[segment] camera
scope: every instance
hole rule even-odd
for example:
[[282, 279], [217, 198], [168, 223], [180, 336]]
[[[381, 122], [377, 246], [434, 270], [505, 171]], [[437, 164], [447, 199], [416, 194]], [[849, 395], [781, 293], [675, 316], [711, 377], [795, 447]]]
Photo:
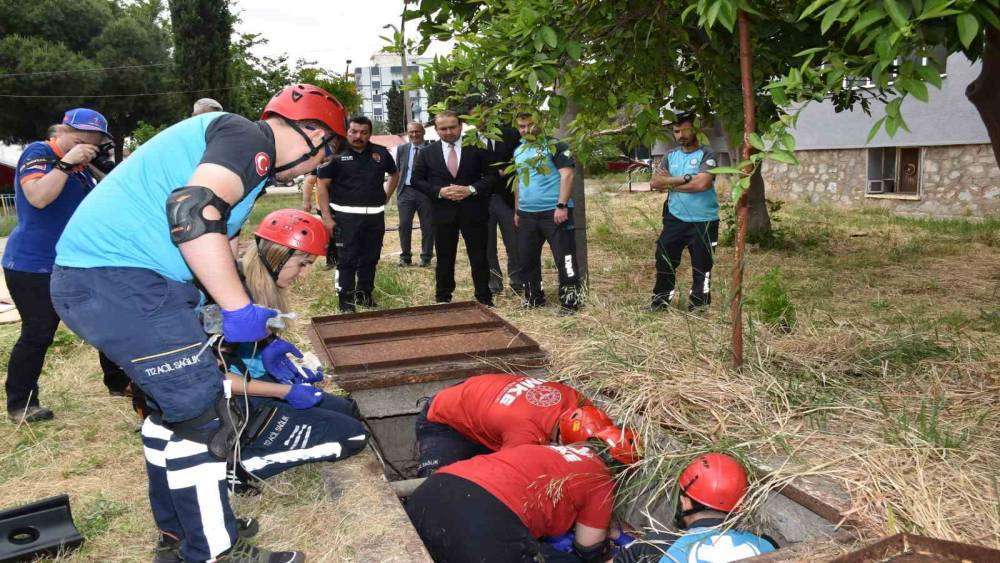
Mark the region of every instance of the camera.
[[114, 169], [117, 164], [114, 159], [115, 145], [114, 141], [109, 141], [102, 144], [98, 145], [98, 153], [91, 162], [92, 165], [103, 173], [108, 174]]

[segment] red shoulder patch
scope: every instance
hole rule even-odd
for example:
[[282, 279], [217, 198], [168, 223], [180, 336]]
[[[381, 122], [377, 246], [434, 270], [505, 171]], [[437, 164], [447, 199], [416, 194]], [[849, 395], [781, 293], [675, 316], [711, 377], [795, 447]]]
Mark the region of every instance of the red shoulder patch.
[[269, 172], [271, 164], [269, 155], [264, 152], [259, 152], [254, 156], [254, 161], [256, 172], [259, 176], [267, 176]]

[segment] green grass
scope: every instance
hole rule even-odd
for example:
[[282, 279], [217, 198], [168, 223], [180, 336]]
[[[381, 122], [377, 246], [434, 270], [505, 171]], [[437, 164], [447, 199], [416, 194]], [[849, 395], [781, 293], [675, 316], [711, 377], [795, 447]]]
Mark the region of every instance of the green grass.
[[17, 224], [16, 216], [10, 215], [12, 216], [0, 216], [0, 237], [5, 237], [9, 236]]

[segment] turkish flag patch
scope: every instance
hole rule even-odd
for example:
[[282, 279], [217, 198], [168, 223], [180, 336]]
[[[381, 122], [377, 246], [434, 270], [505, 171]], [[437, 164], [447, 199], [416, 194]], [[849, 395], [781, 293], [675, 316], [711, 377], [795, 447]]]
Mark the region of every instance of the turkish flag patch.
[[255, 155], [254, 160], [255, 169], [258, 176], [267, 176], [269, 172], [271, 163], [269, 155], [264, 152], [260, 152]]

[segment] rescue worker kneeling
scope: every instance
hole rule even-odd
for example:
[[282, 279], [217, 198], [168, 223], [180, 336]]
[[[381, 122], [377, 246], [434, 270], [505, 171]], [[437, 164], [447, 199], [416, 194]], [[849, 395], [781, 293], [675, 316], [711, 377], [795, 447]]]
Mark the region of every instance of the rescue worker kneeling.
[[[323, 381], [322, 369], [297, 366], [287, 356], [268, 363], [273, 367], [270, 372], [264, 368], [263, 352], [256, 351], [253, 344], [241, 344], [223, 356], [230, 372], [238, 377], [237, 383], [242, 384], [245, 377], [251, 379], [247, 386], [249, 413], [241, 441], [240, 459], [230, 464], [229, 484], [236, 494], [260, 492], [251, 482], [252, 478], [265, 479], [293, 467], [311, 462], [340, 460], [354, 455], [365, 447], [368, 437], [353, 400], [328, 394], [311, 385]], [[282, 208], [267, 215], [254, 232], [254, 242], [241, 257], [240, 268], [246, 289], [255, 303], [275, 310], [289, 311], [286, 289], [306, 272], [317, 256], [325, 256], [328, 242], [327, 231], [319, 219], [300, 210]], [[302, 356], [292, 346], [268, 354]]]
[[459, 384], [440, 391], [427, 402], [416, 421], [416, 433], [420, 458], [419, 477], [425, 477], [454, 462], [524, 444], [545, 445], [552, 443], [573, 443], [560, 438], [561, 429], [579, 422], [582, 417], [597, 417], [609, 426], [610, 419], [579, 392], [566, 385], [530, 377], [505, 374], [486, 374], [472, 377]]
[[646, 537], [643, 542], [635, 542], [620, 551], [613, 559], [613, 563], [671, 563], [679, 561], [694, 563], [723, 563], [739, 560], [774, 551], [778, 547], [772, 539], [732, 528], [727, 524], [747, 494], [748, 484], [746, 471], [738, 461], [725, 454], [709, 453], [696, 458], [687, 466], [678, 479], [679, 494], [676, 523], [683, 533], [679, 534], [657, 533]]
[[[456, 463], [441, 469], [419, 486], [406, 503], [407, 513], [435, 561], [453, 563], [475, 562], [492, 563], [545, 561], [552, 562], [604, 562], [611, 554], [607, 538], [614, 501], [614, 482], [613, 475], [639, 459], [633, 431], [609, 426], [601, 429], [581, 428], [579, 433], [591, 439], [569, 445], [521, 445]], [[575, 535], [571, 553], [562, 553], [539, 538], [564, 534], [571, 529]]]

